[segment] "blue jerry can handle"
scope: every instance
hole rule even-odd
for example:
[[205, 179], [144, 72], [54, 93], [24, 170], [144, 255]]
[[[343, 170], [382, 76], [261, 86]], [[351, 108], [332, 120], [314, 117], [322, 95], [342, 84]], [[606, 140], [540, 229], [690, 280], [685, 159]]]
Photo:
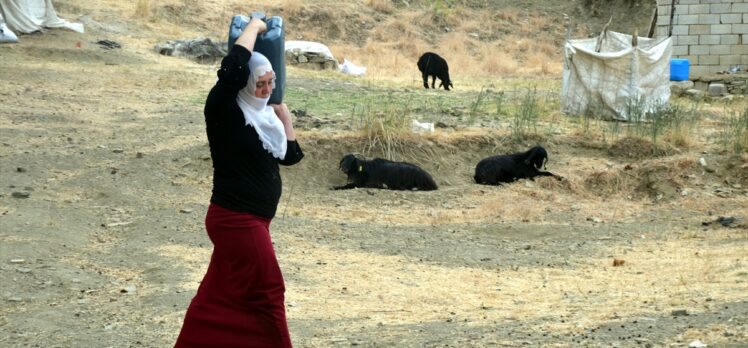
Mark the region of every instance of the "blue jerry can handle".
[[228, 50], [230, 51], [238, 38], [249, 23], [252, 18], [261, 18], [267, 25], [267, 31], [259, 35], [255, 43], [254, 50], [263, 54], [270, 60], [276, 75], [276, 86], [271, 95], [269, 103], [274, 104], [282, 103], [285, 87], [285, 45], [284, 24], [281, 17], [275, 16], [269, 18], [262, 12], [253, 12], [250, 17], [243, 15], [236, 15], [232, 18], [229, 29]]

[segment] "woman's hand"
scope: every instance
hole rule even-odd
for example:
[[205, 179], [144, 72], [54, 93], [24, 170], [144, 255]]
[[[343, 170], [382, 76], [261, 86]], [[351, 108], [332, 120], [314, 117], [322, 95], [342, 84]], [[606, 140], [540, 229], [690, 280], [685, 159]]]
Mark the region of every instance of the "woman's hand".
[[290, 111], [285, 103], [279, 104], [267, 104], [272, 107], [276, 115], [282, 123], [288, 140], [291, 141], [295, 140], [295, 133], [293, 127], [291, 115]]
[[256, 34], [264, 33], [267, 29], [267, 24], [262, 20], [258, 18], [252, 18], [247, 26], [245, 30], [252, 30], [256, 32]]
[[282, 104], [269, 104], [273, 109], [276, 115], [281, 121], [284, 125], [292, 123], [291, 114], [286, 104], [284, 103], [280, 103]]
[[237, 39], [235, 43], [244, 47], [251, 52], [254, 48], [254, 46], [257, 36], [267, 30], [267, 26], [265, 22], [260, 19], [256, 18], [252, 18], [247, 26], [242, 33]]

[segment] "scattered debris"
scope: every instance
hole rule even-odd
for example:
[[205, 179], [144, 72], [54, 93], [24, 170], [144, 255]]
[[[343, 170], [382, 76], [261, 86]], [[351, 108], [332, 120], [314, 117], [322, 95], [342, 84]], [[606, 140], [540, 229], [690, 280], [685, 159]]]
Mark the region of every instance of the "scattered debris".
[[123, 293], [132, 294], [136, 292], [136, 286], [132, 285], [126, 285], [120, 289], [120, 293]]
[[434, 123], [428, 122], [420, 122], [414, 119], [415, 120], [412, 120], [411, 128], [412, 132], [417, 133], [433, 133], [434, 131]]
[[23, 199], [31, 197], [29, 192], [13, 192], [12, 195], [12, 197], [17, 198], [21, 198]]
[[215, 42], [209, 38], [199, 37], [200, 38], [181, 40], [170, 40], [163, 44], [158, 44], [154, 46], [155, 51], [162, 55], [182, 57], [188, 57], [200, 63], [212, 63], [220, 61], [227, 53], [227, 44], [224, 42]]
[[713, 224], [718, 224], [724, 227], [732, 228], [733, 227], [739, 227], [740, 225], [740, 219], [732, 216], [719, 216], [718, 218], [713, 221], [706, 221], [702, 222], [702, 226], [709, 226]]
[[109, 50], [113, 49], [117, 49], [121, 48], [121, 44], [111, 40], [106, 39], [104, 40], [100, 40], [96, 42], [95, 43], [102, 47], [101, 48]]

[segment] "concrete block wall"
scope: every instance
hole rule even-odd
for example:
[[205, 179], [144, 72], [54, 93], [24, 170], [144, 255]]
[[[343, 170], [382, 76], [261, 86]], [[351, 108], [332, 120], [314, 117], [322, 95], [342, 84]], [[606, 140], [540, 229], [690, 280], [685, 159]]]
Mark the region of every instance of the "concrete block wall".
[[[690, 75], [691, 79], [727, 70], [732, 66], [739, 65], [744, 69], [748, 69], [748, 0], [675, 0], [675, 5], [672, 30], [673, 42], [673, 58], [681, 58], [688, 59], [690, 64]], [[670, 21], [672, 0], [657, 0], [658, 14], [655, 32], [655, 37], [667, 37]]]

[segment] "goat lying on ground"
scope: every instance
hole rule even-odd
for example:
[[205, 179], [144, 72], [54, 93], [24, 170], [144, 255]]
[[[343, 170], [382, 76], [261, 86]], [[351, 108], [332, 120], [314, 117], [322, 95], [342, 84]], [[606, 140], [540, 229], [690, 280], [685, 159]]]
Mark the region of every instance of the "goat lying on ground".
[[418, 60], [417, 65], [422, 74], [424, 87], [428, 89], [428, 77], [432, 76], [431, 88], [434, 89], [435, 81], [437, 77], [441, 80], [439, 87], [443, 86], [445, 90], [449, 91], [451, 86], [453, 86], [450, 79], [448, 65], [445, 59], [434, 53], [430, 52], [426, 52]]
[[333, 187], [337, 190], [356, 188], [383, 188], [395, 190], [436, 190], [438, 187], [428, 172], [413, 164], [402, 162], [395, 162], [383, 159], [377, 158], [373, 160], [366, 160], [353, 154], [348, 154], [343, 157], [340, 162], [340, 168], [347, 176], [349, 184]]
[[546, 150], [540, 146], [536, 146], [523, 153], [518, 153], [506, 155], [501, 155], [489, 157], [482, 160], [476, 166], [474, 178], [477, 184], [496, 185], [513, 182], [518, 179], [527, 178], [532, 180], [535, 176], [551, 176], [561, 180], [563, 178], [552, 173], [538, 170], [544, 167], [548, 157]]

